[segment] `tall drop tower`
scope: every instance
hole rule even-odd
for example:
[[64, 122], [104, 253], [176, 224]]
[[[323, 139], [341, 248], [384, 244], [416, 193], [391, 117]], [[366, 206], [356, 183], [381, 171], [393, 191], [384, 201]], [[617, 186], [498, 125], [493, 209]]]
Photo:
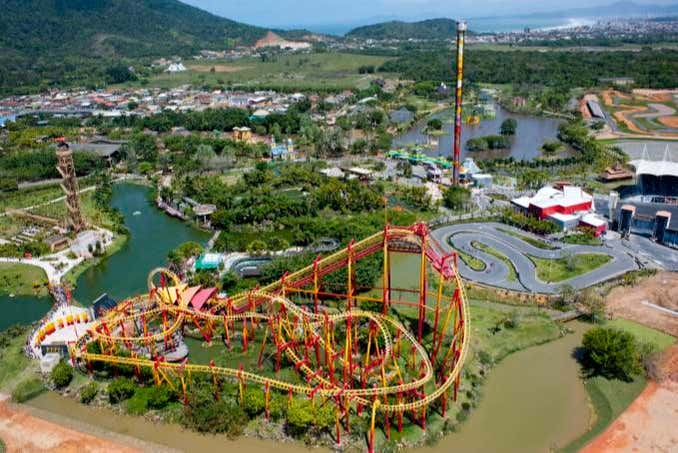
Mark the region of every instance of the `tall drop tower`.
[[453, 185], [459, 185], [460, 160], [462, 117], [463, 60], [464, 40], [467, 25], [465, 21], [459, 21], [457, 24], [457, 43], [456, 66], [455, 110], [454, 136], [453, 163]]
[[58, 144], [57, 153], [57, 168], [63, 180], [61, 186], [66, 196], [65, 203], [68, 211], [67, 216], [67, 223], [70, 229], [77, 233], [85, 229], [85, 223], [81, 212], [77, 181], [73, 159], [73, 155], [67, 143], [62, 142]]

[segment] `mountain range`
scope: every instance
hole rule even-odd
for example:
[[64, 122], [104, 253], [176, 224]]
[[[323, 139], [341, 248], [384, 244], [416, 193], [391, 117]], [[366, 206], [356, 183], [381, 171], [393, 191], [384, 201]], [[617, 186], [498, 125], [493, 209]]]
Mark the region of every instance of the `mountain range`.
[[[586, 8], [580, 8], [537, 13], [526, 15], [496, 16], [490, 16], [475, 18], [476, 25], [490, 21], [496, 24], [501, 24], [502, 20], [516, 24], [520, 23], [520, 19], [525, 19], [525, 25], [532, 24], [536, 18], [550, 19], [555, 18], [607, 18], [614, 17], [618, 18], [636, 16], [640, 17], [668, 15], [678, 14], [678, 4], [670, 5], [641, 5], [628, 1], [621, 1], [612, 4]], [[399, 20], [391, 20], [373, 24], [360, 26], [353, 29], [346, 34], [347, 37], [370, 39], [389, 39], [393, 38], [406, 39], [446, 39], [455, 37], [455, 19], [439, 18], [410, 22]], [[474, 18], [468, 20], [470, 29], [473, 30]], [[478, 25], [483, 28], [487, 25]], [[519, 26], [515, 29], [523, 29]]]

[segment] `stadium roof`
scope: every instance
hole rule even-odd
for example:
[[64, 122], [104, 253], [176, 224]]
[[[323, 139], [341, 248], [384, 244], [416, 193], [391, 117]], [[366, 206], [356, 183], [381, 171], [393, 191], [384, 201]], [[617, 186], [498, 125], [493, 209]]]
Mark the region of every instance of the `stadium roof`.
[[673, 162], [668, 160], [656, 161], [640, 159], [629, 162], [635, 168], [637, 176], [644, 175], [650, 175], [658, 177], [663, 176], [671, 176], [678, 177], [678, 162]]

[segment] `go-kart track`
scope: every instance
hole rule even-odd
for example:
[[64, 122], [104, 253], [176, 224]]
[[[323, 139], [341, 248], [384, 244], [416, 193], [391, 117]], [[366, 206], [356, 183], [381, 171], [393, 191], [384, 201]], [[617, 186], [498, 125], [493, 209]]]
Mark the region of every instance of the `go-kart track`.
[[[440, 227], [431, 233], [444, 246], [450, 249], [454, 248], [478, 259], [485, 263], [485, 269], [481, 271], [473, 270], [460, 259], [458, 265], [460, 274], [465, 279], [492, 286], [514, 290], [548, 294], [557, 294], [565, 283], [577, 289], [588, 287], [619, 276], [638, 268], [635, 258], [631, 255], [632, 251], [619, 240], [608, 241], [602, 246], [573, 245], [555, 241], [548, 242], [555, 249], [549, 250], [536, 247], [521, 239], [504, 231], [510, 231], [539, 240], [538, 237], [506, 225], [495, 223], [471, 223]], [[590, 272], [554, 284], [538, 280], [535, 265], [529, 256], [547, 259], [559, 259], [571, 254], [595, 253], [608, 255], [612, 258], [609, 262]], [[517, 281], [508, 281], [509, 269], [504, 261], [475, 247], [474, 242], [481, 243], [504, 255], [513, 263], [517, 276]]]
[[[375, 424], [382, 426], [387, 437], [392, 423], [402, 431], [404, 415], [425, 427], [427, 410], [431, 408], [444, 414], [450, 399], [456, 400], [462, 369], [470, 341], [469, 314], [461, 279], [456, 269], [456, 253], [438, 243], [423, 223], [408, 227], [386, 226], [384, 230], [325, 258], [317, 258], [310, 266], [286, 275], [270, 285], [229, 298], [221, 298], [212, 291], [209, 298], [195, 305], [182, 295], [191, 290], [167, 269], [156, 269], [148, 277], [149, 293], [126, 300], [93, 322], [69, 349], [74, 365], [90, 372], [99, 366], [130, 367], [140, 376], [142, 369], [150, 371], [156, 384], [167, 384], [187, 400], [193, 376], [200, 374], [210, 376], [214, 383], [215, 398], [219, 398], [219, 382], [224, 379], [238, 384], [242, 400], [246, 386], [257, 386], [264, 390], [267, 415], [271, 392], [278, 391], [291, 398], [296, 394], [310, 398], [316, 404], [332, 404], [336, 418], [336, 440], [340, 444], [342, 423], [349, 430], [349, 418], [366, 410], [371, 416], [368, 449], [373, 452]], [[194, 329], [208, 342], [218, 341], [241, 357], [258, 357], [258, 366], [231, 368], [214, 363], [193, 363], [181, 354], [184, 329]], [[419, 289], [399, 289], [391, 285], [390, 258], [392, 253], [410, 253], [420, 257]], [[383, 286], [369, 291], [356, 287], [355, 276], [362, 259], [378, 253], [383, 257]], [[290, 373], [280, 374], [283, 368], [294, 370]]]

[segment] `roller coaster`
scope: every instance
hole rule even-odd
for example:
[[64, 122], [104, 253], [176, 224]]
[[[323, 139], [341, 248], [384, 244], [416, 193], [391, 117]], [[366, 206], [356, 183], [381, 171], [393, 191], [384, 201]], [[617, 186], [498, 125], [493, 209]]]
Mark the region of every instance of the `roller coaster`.
[[[425, 429], [427, 411], [435, 410], [444, 415], [450, 399], [456, 400], [470, 337], [469, 312], [461, 279], [457, 271], [457, 255], [448, 252], [432, 237], [426, 224], [418, 223], [409, 227], [385, 226], [383, 230], [324, 258], [318, 257], [307, 267], [284, 275], [272, 284], [230, 297], [221, 297], [214, 292], [200, 307], [191, 306], [184, 295], [187, 287], [174, 273], [162, 268], [152, 271], [148, 278], [149, 292], [126, 300], [98, 319], [69, 349], [74, 364], [90, 371], [96, 363], [131, 367], [139, 374], [143, 368], [150, 371], [156, 384], [169, 385], [185, 398], [195, 374], [209, 375], [215, 384], [215, 397], [219, 398], [219, 382], [224, 379], [237, 384], [241, 401], [248, 385], [259, 386], [263, 389], [267, 416], [272, 391], [282, 392], [291, 400], [294, 395], [304, 395], [317, 404], [334, 404], [336, 441], [340, 445], [342, 426], [348, 431], [350, 417], [367, 409], [371, 415], [367, 451], [374, 452], [375, 425], [379, 422], [388, 438], [392, 422], [402, 431], [405, 416]], [[187, 359], [172, 362], [167, 357], [176, 347], [186, 329], [199, 334], [208, 343], [219, 340], [232, 352], [256, 358], [257, 366], [230, 368], [211, 361], [207, 364], [192, 363]], [[395, 254], [415, 254], [410, 259], [418, 265], [418, 285], [403, 289], [392, 285], [391, 263]], [[383, 269], [381, 284], [368, 289], [358, 287], [356, 275], [362, 265], [375, 263]], [[293, 369], [292, 378], [282, 379], [281, 368]]]

